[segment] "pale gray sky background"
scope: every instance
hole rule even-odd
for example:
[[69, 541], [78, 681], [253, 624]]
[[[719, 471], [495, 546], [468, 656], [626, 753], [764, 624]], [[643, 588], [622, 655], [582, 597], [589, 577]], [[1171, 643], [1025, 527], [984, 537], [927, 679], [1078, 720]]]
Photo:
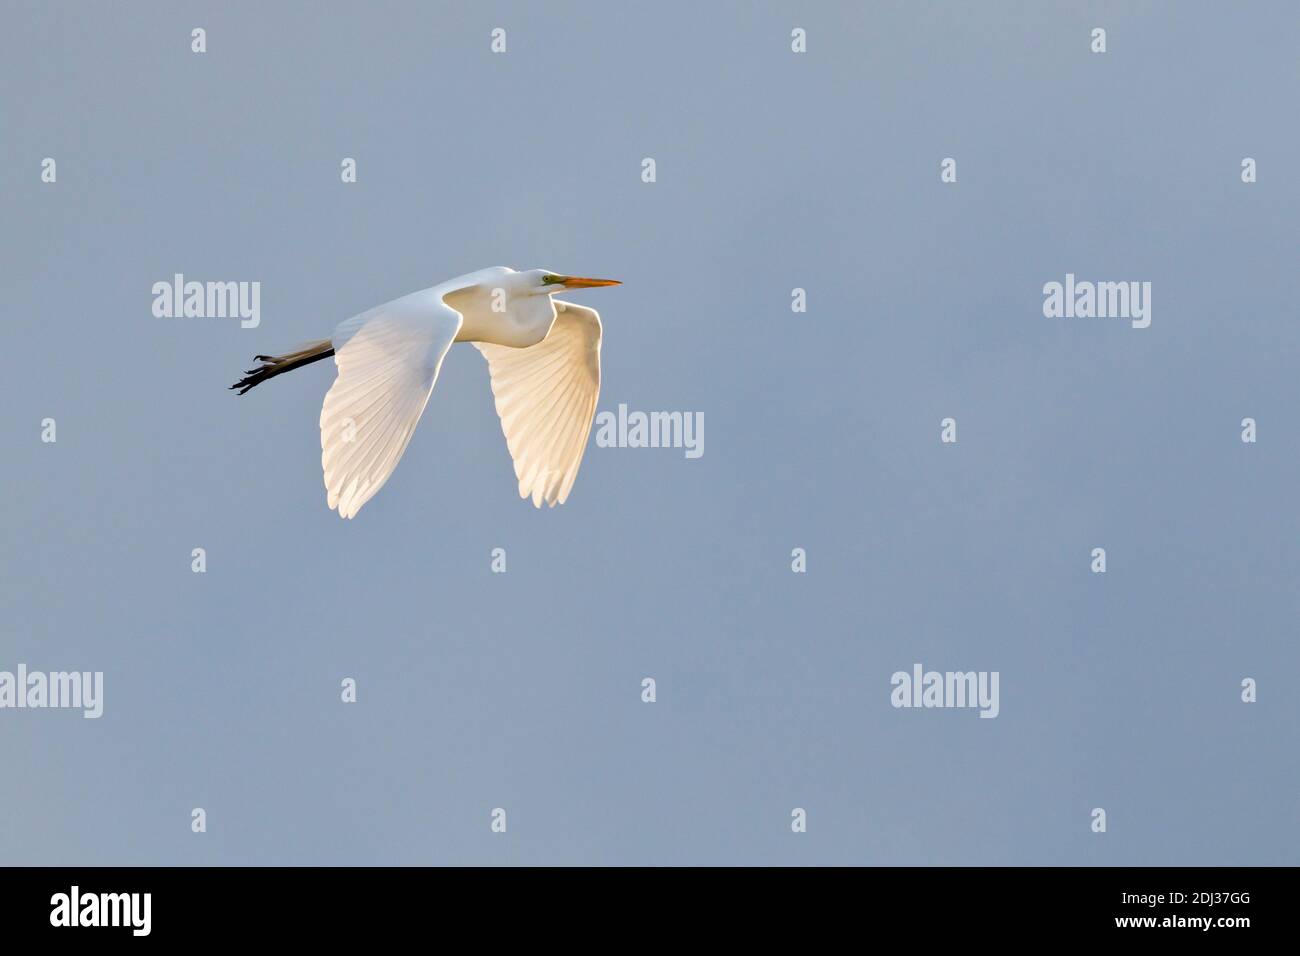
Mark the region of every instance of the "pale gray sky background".
[[[104, 670], [105, 715], [0, 710], [0, 862], [31, 864], [1296, 864], [1300, 449], [1296, 248], [1300, 22], [1291, 3], [56, 4], [0, 5], [0, 277], [3, 281], [0, 669]], [[388, 486], [349, 524], [325, 509], [316, 418], [333, 370], [322, 363], [237, 397], [226, 390], [256, 353], [291, 348], [374, 303], [495, 263], [625, 279], [624, 287], [580, 294], [605, 320], [601, 407], [703, 411], [706, 453], [590, 447], [569, 503], [540, 513], [519, 498], [480, 355], [453, 348], [414, 441]], [[919, 661], [928, 668], [1000, 671], [1001, 715], [891, 709], [889, 675]], [[1153, 323], [1043, 318], [1041, 287], [1065, 276], [1153, 282]], [[192, 279], [261, 281], [263, 323], [152, 317], [150, 286], [179, 272]], [[958, 419], [958, 445], [939, 444], [943, 417]], [[1109, 53], [1088, 52], [1092, 27], [1107, 28]], [[339, 183], [342, 157], [358, 159], [359, 183]], [[491, 548], [507, 548], [509, 573], [489, 573]], [[508, 809], [508, 834], [489, 832], [491, 808]], [[958, 184], [938, 183], [945, 156], [958, 159]], [[790, 573], [791, 548], [807, 548], [808, 574]], [[343, 677], [358, 679], [359, 703], [339, 702]], [[1258, 160], [1259, 183], [1240, 183], [1242, 157]], [[1107, 808], [1108, 833], [1089, 832], [1091, 808]], [[190, 833], [190, 808], [207, 809], [208, 833]], [[1259, 680], [1259, 703], [1240, 702], [1242, 678]], [[1257, 445], [1238, 438], [1244, 416], [1259, 420]], [[794, 286], [808, 289], [808, 314], [789, 311]], [[1108, 549], [1108, 573], [1088, 572], [1095, 546]], [[790, 53], [792, 27], [808, 30], [808, 53]], [[808, 833], [789, 832], [794, 806], [808, 809]], [[40, 443], [42, 418], [57, 419], [58, 444]], [[642, 677], [657, 678], [658, 703], [640, 702]], [[508, 30], [508, 54], [488, 50], [495, 26]], [[57, 185], [39, 182], [45, 156], [58, 160]], [[207, 29], [208, 53], [189, 52], [194, 26]], [[658, 160], [658, 183], [639, 181], [644, 156]], [[190, 573], [193, 547], [207, 549], [208, 573]]]

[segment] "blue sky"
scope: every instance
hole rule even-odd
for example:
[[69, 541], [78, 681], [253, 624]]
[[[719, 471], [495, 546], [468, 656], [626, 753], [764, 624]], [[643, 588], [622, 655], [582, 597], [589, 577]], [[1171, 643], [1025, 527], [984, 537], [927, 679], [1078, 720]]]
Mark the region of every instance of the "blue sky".
[[[5, 107], [0, 225], [5, 301], [0, 669], [104, 671], [104, 714], [0, 710], [0, 861], [31, 864], [1296, 864], [1297, 824], [1297, 433], [1297, 21], [1289, 4], [654, 4], [618, 10], [591, 4], [170, 5], [46, 5], [6, 4], [0, 34]], [[707, 451], [590, 447], [568, 504], [541, 512], [519, 499], [479, 354], [453, 346], [416, 436], [388, 486], [350, 523], [325, 508], [316, 419], [333, 371], [323, 362], [237, 398], [226, 390], [256, 353], [289, 349], [375, 303], [490, 264], [621, 278], [623, 287], [574, 295], [604, 318], [602, 408], [702, 412]], [[891, 674], [925, 668], [1000, 673], [1000, 714], [890, 707]], [[261, 321], [155, 318], [150, 287], [180, 271], [192, 279], [261, 282]], [[1043, 317], [1044, 283], [1079, 279], [1152, 283], [1152, 323]], [[939, 183], [942, 158], [957, 159], [957, 183]], [[358, 183], [340, 183], [342, 158], [357, 159]], [[1089, 52], [1092, 28], [1107, 29], [1107, 53]], [[807, 29], [808, 53], [790, 52], [792, 28]], [[1258, 160], [1258, 182], [1241, 183], [1242, 157]], [[507, 30], [507, 53], [489, 52], [492, 28]], [[1258, 442], [1240, 442], [1242, 418], [1257, 419]], [[1089, 572], [1093, 548], [1107, 549], [1107, 573]], [[57, 159], [57, 183], [40, 182], [42, 158]], [[807, 833], [790, 832], [793, 807], [807, 809]], [[207, 30], [207, 53], [190, 52], [192, 28]], [[357, 703], [340, 702], [342, 678], [357, 680]], [[494, 807], [508, 811], [507, 833], [489, 831]], [[957, 444], [938, 440], [945, 417], [957, 420]], [[807, 290], [808, 312], [791, 313], [792, 288]], [[207, 833], [190, 832], [193, 807], [206, 809]], [[793, 548], [807, 550], [807, 573], [790, 572]], [[1106, 808], [1107, 833], [1090, 831], [1094, 807]], [[57, 443], [39, 440], [44, 418], [57, 420]], [[1258, 702], [1240, 701], [1245, 677], [1258, 681]], [[657, 182], [641, 182], [642, 158], [656, 159]]]

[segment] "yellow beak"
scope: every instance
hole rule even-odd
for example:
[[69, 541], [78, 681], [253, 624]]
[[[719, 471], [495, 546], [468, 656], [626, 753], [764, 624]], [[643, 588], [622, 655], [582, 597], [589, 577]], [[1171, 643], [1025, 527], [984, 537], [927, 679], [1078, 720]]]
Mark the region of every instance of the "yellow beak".
[[564, 287], [573, 289], [615, 286], [622, 283], [618, 280], [566, 276], [561, 278], [561, 283]]

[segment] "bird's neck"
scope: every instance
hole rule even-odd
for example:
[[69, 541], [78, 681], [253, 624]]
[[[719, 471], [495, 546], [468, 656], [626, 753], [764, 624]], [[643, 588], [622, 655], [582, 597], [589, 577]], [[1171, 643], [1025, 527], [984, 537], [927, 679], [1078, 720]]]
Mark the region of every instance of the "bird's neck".
[[519, 348], [527, 347], [542, 341], [548, 334], [557, 314], [549, 294], [512, 296], [503, 290], [498, 294], [493, 288], [480, 286], [454, 291], [443, 298], [447, 304], [462, 314], [463, 323], [456, 341], [477, 341]]

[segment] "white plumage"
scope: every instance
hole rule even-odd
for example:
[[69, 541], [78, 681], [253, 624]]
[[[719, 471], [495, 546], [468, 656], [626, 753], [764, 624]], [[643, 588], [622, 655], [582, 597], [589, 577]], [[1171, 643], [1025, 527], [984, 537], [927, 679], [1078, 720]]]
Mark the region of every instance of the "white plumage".
[[519, 272], [499, 266], [466, 275], [379, 306], [340, 323], [331, 339], [286, 356], [258, 356], [266, 362], [235, 386], [242, 393], [271, 377], [333, 355], [338, 376], [325, 397], [320, 418], [322, 465], [328, 506], [349, 519], [380, 490], [396, 468], [428, 401], [446, 353], [454, 342], [472, 342], [487, 359], [496, 408], [513, 462], [521, 498], [531, 498], [534, 505], [564, 503], [572, 489], [587, 442], [600, 388], [601, 323], [595, 310], [550, 298], [562, 289], [617, 285], [615, 281], [558, 275], [544, 270]]
[[557, 317], [544, 341], [522, 349], [484, 343], [474, 343], [488, 361], [496, 408], [513, 462], [521, 498], [531, 497], [534, 505], [565, 503], [576, 477], [591, 427], [600, 386], [600, 350], [602, 326], [595, 310], [556, 300]]

